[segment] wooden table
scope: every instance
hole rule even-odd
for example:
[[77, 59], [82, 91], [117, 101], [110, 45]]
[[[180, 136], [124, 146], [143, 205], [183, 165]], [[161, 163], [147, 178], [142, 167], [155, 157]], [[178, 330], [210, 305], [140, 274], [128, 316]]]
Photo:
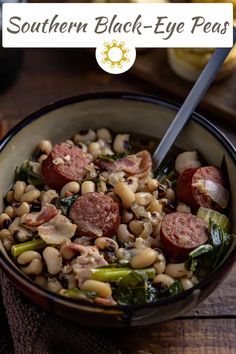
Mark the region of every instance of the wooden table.
[[[103, 72], [98, 68], [92, 55], [89, 51], [61, 50], [29, 50], [25, 51], [25, 58], [22, 70], [15, 85], [4, 93], [0, 94], [0, 116], [4, 121], [4, 131], [27, 115], [45, 105], [68, 96], [97, 91], [122, 91], [138, 91], [157, 94], [155, 86], [144, 82], [133, 75], [128, 73], [121, 75], [110, 75]], [[122, 353], [136, 354], [188, 354], [192, 353], [205, 354], [236, 354], [236, 270], [235, 268], [221, 286], [207, 299], [194, 310], [185, 314], [185, 316], [167, 323], [142, 329], [115, 331], [110, 332], [106, 335], [121, 348]], [[236, 145], [236, 132], [224, 125], [224, 129]], [[159, 88], [158, 95], [164, 94]]]

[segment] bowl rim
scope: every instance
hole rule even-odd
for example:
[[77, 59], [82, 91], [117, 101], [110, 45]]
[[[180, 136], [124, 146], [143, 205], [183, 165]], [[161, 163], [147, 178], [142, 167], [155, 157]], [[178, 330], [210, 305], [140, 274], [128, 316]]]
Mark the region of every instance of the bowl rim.
[[[133, 312], [136, 310], [154, 307], [159, 307], [183, 300], [196, 291], [199, 290], [215, 280], [219, 276], [230, 270], [230, 267], [233, 263], [236, 257], [236, 245], [226, 259], [212, 272], [196, 285], [180, 294], [167, 298], [163, 298], [155, 302], [146, 304], [114, 305], [105, 305], [92, 303], [81, 300], [76, 300], [54, 293], [42, 288], [31, 279], [26, 276], [18, 269], [16, 270], [7, 258], [0, 251], [0, 263], [1, 267], [10, 278], [16, 280], [18, 284], [22, 284], [27, 289], [33, 292], [37, 291], [37, 293], [51, 302], [60, 302], [80, 308], [85, 309], [89, 307], [90, 311], [94, 308], [105, 310], [114, 310], [114, 312], [124, 312], [128, 311]], [[88, 100], [111, 99], [122, 99], [159, 105], [177, 111], [181, 104], [153, 95], [149, 95], [141, 93], [127, 92], [105, 92], [91, 93], [69, 97], [50, 104], [32, 113], [15, 125], [0, 141], [0, 153], [15, 135], [32, 122], [38, 119], [43, 115], [55, 110], [71, 104], [83, 102]], [[191, 119], [202, 126], [220, 141], [227, 151], [236, 164], [236, 149], [228, 139], [218, 128], [199, 113], [193, 112]]]

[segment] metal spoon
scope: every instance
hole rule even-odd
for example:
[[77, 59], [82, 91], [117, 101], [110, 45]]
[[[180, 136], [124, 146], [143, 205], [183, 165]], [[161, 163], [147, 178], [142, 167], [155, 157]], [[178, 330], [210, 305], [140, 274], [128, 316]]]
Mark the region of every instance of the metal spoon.
[[[217, 73], [221, 67], [232, 48], [217, 48], [214, 53], [200, 75], [184, 102], [165, 134], [154, 153], [152, 157], [153, 163], [153, 169], [154, 171], [158, 168], [165, 157], [181, 131], [191, 116], [191, 115], [205, 94], [208, 88], [214, 79]], [[233, 46], [236, 41], [236, 27], [233, 27]]]

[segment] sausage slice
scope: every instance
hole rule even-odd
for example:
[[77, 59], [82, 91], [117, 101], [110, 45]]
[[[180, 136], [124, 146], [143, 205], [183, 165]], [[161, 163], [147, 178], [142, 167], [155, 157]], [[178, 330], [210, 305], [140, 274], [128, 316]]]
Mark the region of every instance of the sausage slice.
[[177, 184], [177, 195], [180, 201], [185, 203], [191, 207], [195, 209], [201, 206], [217, 210], [221, 208], [214, 203], [210, 197], [206, 194], [200, 193], [199, 189], [191, 185], [196, 183], [200, 180], [210, 180], [223, 186], [224, 182], [223, 175], [219, 168], [212, 166], [205, 166], [207, 167], [195, 168], [191, 168], [186, 170], [182, 173], [178, 179]]
[[73, 204], [70, 210], [69, 216], [77, 226], [77, 231], [80, 236], [99, 237], [103, 236], [108, 237], [115, 235], [119, 226], [120, 222], [119, 207], [118, 203], [114, 201], [110, 196], [101, 193], [93, 192], [79, 196]]
[[208, 240], [207, 225], [204, 221], [198, 218], [194, 215], [185, 213], [176, 212], [174, 213], [168, 214], [163, 217], [162, 222], [160, 236], [162, 245], [166, 253], [172, 258], [176, 260], [185, 260], [190, 252], [197, 247], [203, 244]]
[[84, 168], [89, 162], [85, 153], [81, 149], [76, 146], [66, 143], [60, 143], [62, 144], [55, 145], [52, 150], [47, 159], [43, 160], [41, 167], [41, 171], [46, 185], [55, 190], [59, 190], [67, 183], [71, 181], [77, 181], [81, 180], [86, 176], [86, 172]]

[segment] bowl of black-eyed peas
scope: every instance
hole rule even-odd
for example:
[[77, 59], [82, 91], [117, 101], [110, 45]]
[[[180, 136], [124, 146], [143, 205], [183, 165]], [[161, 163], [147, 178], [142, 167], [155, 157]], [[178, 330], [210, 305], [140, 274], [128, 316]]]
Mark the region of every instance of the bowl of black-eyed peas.
[[105, 93], [69, 98], [49, 106], [31, 115], [16, 126], [2, 139], [0, 147], [1, 178], [0, 251], [0, 266], [17, 288], [38, 305], [64, 318], [88, 325], [108, 327], [141, 326], [164, 321], [178, 316], [195, 306], [210, 294], [231, 269], [235, 255], [235, 233], [236, 227], [233, 212], [236, 202], [236, 193], [232, 179], [236, 168], [236, 158], [235, 149], [221, 133], [203, 117], [194, 113], [165, 160], [157, 170], [152, 169], [152, 154], [178, 109], [177, 105], [154, 97], [135, 94]]

